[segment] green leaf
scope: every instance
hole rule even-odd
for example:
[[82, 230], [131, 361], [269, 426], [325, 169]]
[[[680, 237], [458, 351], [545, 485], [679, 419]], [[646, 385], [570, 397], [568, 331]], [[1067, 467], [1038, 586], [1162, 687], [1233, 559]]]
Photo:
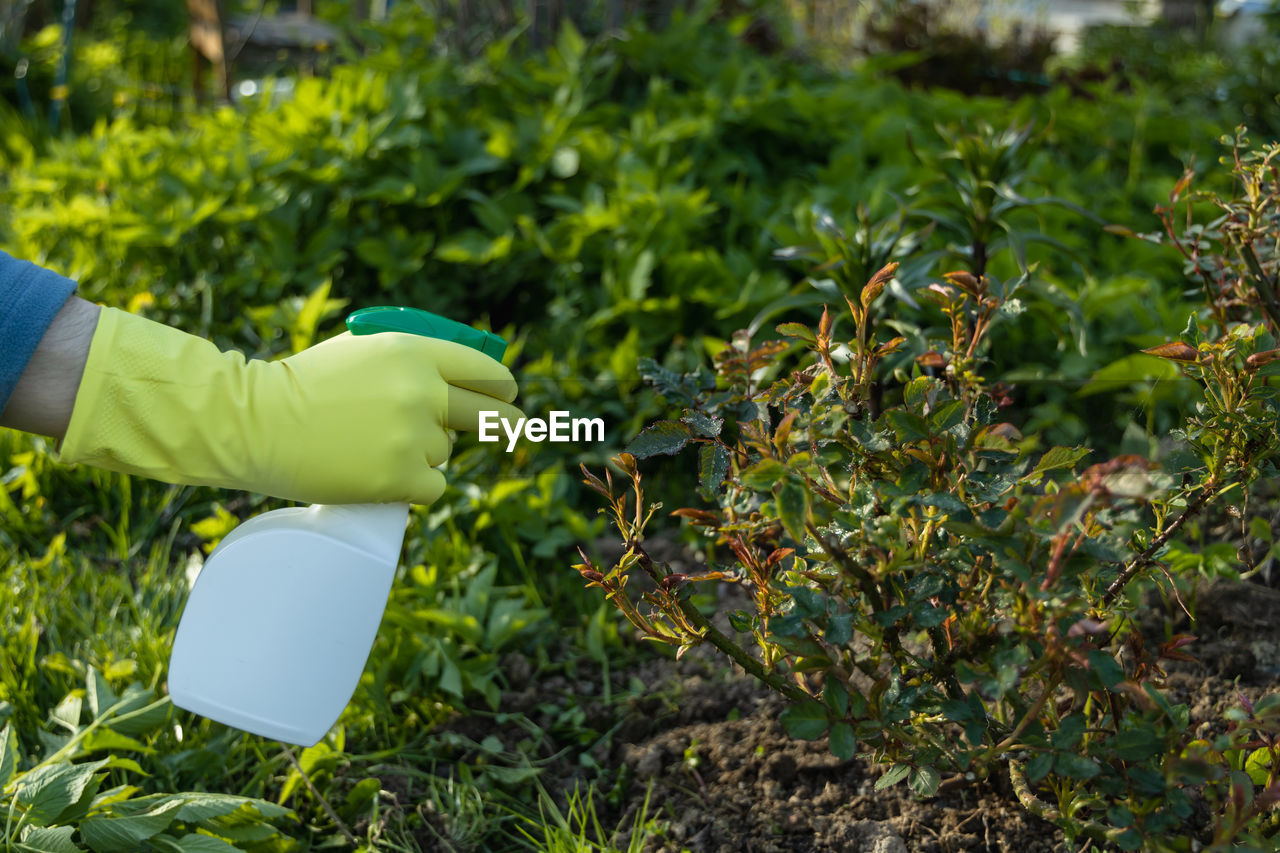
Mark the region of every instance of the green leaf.
[[973, 710], [967, 700], [947, 700], [941, 704], [940, 709], [943, 716], [948, 720], [955, 722], [965, 722], [970, 720], [973, 716]]
[[850, 696], [846, 687], [836, 678], [829, 676], [823, 687], [823, 700], [835, 713], [836, 717], [844, 717], [848, 712]]
[[822, 591], [801, 586], [787, 586], [784, 591], [794, 600], [794, 612], [801, 617], [808, 619], [815, 619], [826, 615], [829, 599]]
[[1045, 778], [1052, 769], [1054, 761], [1054, 754], [1051, 752], [1042, 752], [1036, 754], [1028, 763], [1026, 773], [1028, 780], [1034, 784]]
[[799, 543], [803, 543], [805, 539], [805, 528], [808, 512], [808, 492], [799, 484], [789, 479], [784, 481], [778, 493], [776, 502], [779, 519], [790, 534]]
[[565, 17], [556, 44], [556, 49], [563, 61], [571, 67], [576, 67], [586, 51], [587, 45], [585, 39], [581, 36], [569, 17]]
[[880, 791], [888, 788], [896, 784], [906, 778], [911, 772], [913, 768], [907, 764], [895, 764], [883, 775], [878, 779], [874, 787], [874, 791]]
[[105, 759], [77, 764], [54, 764], [36, 768], [23, 776], [19, 782], [16, 792], [16, 801], [26, 810], [28, 821], [37, 825], [48, 825], [67, 808], [78, 801], [95, 774], [107, 763]]
[[1087, 722], [1083, 713], [1078, 712], [1069, 715], [1061, 720], [1057, 731], [1052, 734], [1052, 744], [1059, 749], [1074, 749], [1081, 741], [1087, 726]]
[[659, 454], [673, 455], [683, 449], [692, 436], [691, 430], [687, 425], [674, 421], [666, 420], [657, 422], [644, 430], [628, 445], [627, 451], [637, 458], [642, 459]]
[[1122, 805], [1115, 805], [1107, 809], [1107, 819], [1113, 826], [1121, 828], [1133, 826], [1135, 821], [1135, 815], [1130, 809]]
[[167, 700], [155, 702], [152, 691], [132, 682], [126, 688], [120, 698], [120, 703], [112, 717], [111, 728], [126, 735], [140, 735], [150, 733], [167, 720], [171, 706]]
[[826, 641], [835, 646], [841, 646], [851, 641], [853, 633], [853, 614], [846, 613], [833, 616], [829, 619], [825, 635]]
[[919, 415], [900, 409], [891, 409], [883, 415], [885, 421], [892, 430], [898, 442], [906, 444], [931, 438], [929, 428], [925, 419]]
[[1088, 653], [1090, 669], [1097, 675], [1103, 686], [1109, 689], [1113, 688], [1125, 679], [1125, 674], [1122, 666], [1108, 653], [1096, 650]]
[[1252, 751], [1246, 760], [1244, 770], [1256, 785], [1263, 786], [1267, 785], [1275, 759], [1270, 748], [1262, 747]]
[[1121, 732], [1108, 740], [1107, 745], [1110, 752], [1117, 758], [1127, 761], [1142, 761], [1160, 754], [1164, 748], [1164, 741], [1154, 729], [1138, 728]]
[[81, 753], [86, 755], [107, 750], [136, 752], [143, 754], [151, 754], [155, 751], [140, 741], [107, 728], [98, 728], [85, 736], [81, 743]]
[[179, 849], [186, 853], [229, 853], [241, 849], [220, 838], [203, 834], [191, 833], [181, 837], [177, 841]]
[[295, 352], [308, 348], [314, 343], [317, 328], [324, 318], [325, 309], [329, 302], [329, 295], [331, 287], [331, 280], [326, 280], [314, 289], [304, 301], [292, 325], [290, 332], [292, 345]]
[[947, 514], [955, 516], [961, 520], [972, 519], [972, 514], [967, 505], [953, 494], [943, 492], [939, 492], [920, 498], [919, 502], [922, 506], [933, 507], [943, 510]]
[[0, 792], [4, 789], [15, 776], [17, 764], [20, 759], [18, 743], [16, 733], [12, 728], [12, 724], [6, 723], [3, 729], [0, 729]]
[[1098, 775], [1102, 771], [1096, 762], [1086, 756], [1069, 753], [1059, 753], [1054, 760], [1054, 767], [1057, 772], [1069, 777], [1081, 780], [1088, 780]]
[[638, 302], [644, 298], [651, 283], [652, 273], [654, 265], [654, 252], [650, 249], [646, 249], [640, 253], [628, 278], [628, 295], [631, 300]]
[[776, 331], [783, 336], [800, 339], [811, 345], [816, 345], [817, 338], [814, 332], [806, 325], [796, 322], [788, 322], [777, 325]]
[[[254, 849], [254, 845], [272, 839], [278, 839], [283, 834], [277, 829], [267, 824], [259, 822], [251, 822], [247, 823], [237, 822], [235, 816], [215, 820], [200, 826], [218, 837], [234, 843], [242, 849]], [[152, 843], [164, 837], [159, 835]], [[269, 845], [266, 849], [272, 849]]]
[[16, 848], [23, 853], [78, 853], [84, 849], [74, 843], [71, 838], [75, 831], [75, 826], [42, 827], [28, 826]]
[[120, 817], [91, 817], [81, 821], [80, 828], [82, 839], [90, 848], [98, 853], [113, 853], [117, 851], [135, 851], [142, 848], [142, 842], [162, 832], [172, 824], [183, 803], [179, 800], [170, 800], [143, 814]]
[[1071, 468], [1079, 461], [1092, 452], [1090, 448], [1080, 447], [1069, 448], [1063, 447], [1054, 447], [1043, 455], [1033, 470], [1021, 479], [1024, 481], [1033, 480], [1049, 471], [1064, 468]]
[[714, 438], [720, 434], [724, 423], [723, 418], [714, 417], [695, 410], [686, 410], [681, 418], [682, 422], [689, 425], [703, 437]]
[[510, 255], [513, 239], [511, 233], [493, 237], [477, 229], [467, 229], [460, 232], [450, 239], [440, 243], [435, 250], [435, 257], [439, 260], [450, 263], [477, 265], [487, 264]]
[[936, 393], [938, 386], [938, 382], [929, 376], [918, 376], [910, 381], [904, 391], [904, 400], [908, 408], [912, 410], [921, 410], [929, 401], [931, 392]]
[[89, 667], [86, 683], [86, 692], [91, 713], [94, 719], [98, 719], [105, 711], [117, 702], [118, 698], [105, 679], [95, 667]]
[[922, 797], [934, 796], [941, 782], [939, 773], [934, 767], [921, 767], [913, 770], [910, 775], [909, 786], [913, 792]]
[[485, 630], [475, 615], [449, 608], [425, 608], [415, 613], [418, 619], [442, 628], [446, 631], [456, 634], [467, 642], [476, 645], [482, 644], [485, 636]]
[[1098, 370], [1091, 376], [1089, 382], [1076, 393], [1082, 397], [1100, 393], [1112, 394], [1134, 385], [1149, 385], [1162, 380], [1174, 380], [1180, 376], [1179, 370], [1175, 363], [1149, 355], [1140, 353], [1124, 357]]
[[742, 472], [739, 479], [743, 484], [757, 491], [766, 491], [770, 489], [787, 475], [787, 468], [775, 459], [765, 458], [757, 462]]
[[708, 500], [713, 499], [728, 471], [730, 456], [728, 449], [718, 445], [707, 444], [701, 447], [699, 453], [699, 487]]
[[75, 693], [70, 693], [52, 710], [52, 717], [53, 721], [62, 725], [73, 733], [79, 731], [79, 723], [83, 707], [83, 699]]
[[844, 761], [850, 760], [856, 753], [857, 745], [852, 726], [848, 722], [837, 722], [831, 726], [829, 736], [829, 744], [832, 754]]
[[[380, 779], [376, 777], [366, 777], [354, 786], [344, 799], [343, 810], [348, 814], [353, 814], [366, 808], [378, 794], [382, 787]], [[536, 774], [539, 770], [531, 768], [502, 768], [506, 770], [531, 770]]]
[[[99, 773], [94, 775], [76, 800], [70, 805], [62, 810], [51, 823], [59, 825], [75, 825], [89, 812], [97, 798], [100, 789], [106, 777], [105, 773]], [[109, 769], [115, 757], [108, 757], [108, 763], [104, 769]]]
[[820, 702], [807, 700], [799, 704], [790, 706], [783, 711], [779, 717], [779, 721], [789, 736], [805, 740], [815, 740], [827, 731], [829, 723], [827, 709]]
[[1144, 841], [1144, 837], [1142, 833], [1135, 828], [1129, 828], [1109, 838], [1122, 850], [1129, 851], [1134, 851], [1142, 849]]

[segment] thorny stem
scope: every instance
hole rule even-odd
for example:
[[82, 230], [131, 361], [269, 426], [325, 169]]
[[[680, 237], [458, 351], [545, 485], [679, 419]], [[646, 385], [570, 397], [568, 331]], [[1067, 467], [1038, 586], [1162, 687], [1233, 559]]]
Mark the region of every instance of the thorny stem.
[[[678, 599], [678, 605], [682, 615], [700, 634], [703, 639], [709, 642], [754, 677], [793, 701], [800, 702], [814, 698], [797, 686], [791, 684], [766, 668], [731, 639], [720, 631], [688, 600]], [[629, 542], [629, 546], [638, 555], [641, 566], [650, 577], [660, 584], [665, 579], [654, 564], [652, 559], [638, 542]]]
[[1151, 562], [1153, 556], [1189, 519], [1200, 511], [1210, 499], [1216, 490], [1216, 484], [1212, 480], [1203, 487], [1201, 492], [1165, 530], [1152, 541], [1145, 550], [1127, 563], [1116, 579], [1108, 588], [1099, 606], [1104, 607], [1111, 605], [1123, 589], [1141, 569]]
[[[1047, 821], [1059, 821], [1062, 817], [1061, 811], [1039, 799], [1031, 789], [1021, 765], [1016, 761], [1011, 760], [1008, 765], [1011, 785], [1019, 801], [1030, 813]], [[1074, 817], [1071, 821], [1075, 828], [1083, 835], [1099, 842], [1112, 842], [1125, 830], [1119, 829], [1113, 830], [1094, 821]]]
[[813, 696], [770, 671], [712, 624], [690, 601], [681, 599], [678, 603], [681, 611], [689, 622], [702, 633], [702, 637], [720, 651], [729, 657], [751, 675], [794, 702], [801, 702], [813, 699]]

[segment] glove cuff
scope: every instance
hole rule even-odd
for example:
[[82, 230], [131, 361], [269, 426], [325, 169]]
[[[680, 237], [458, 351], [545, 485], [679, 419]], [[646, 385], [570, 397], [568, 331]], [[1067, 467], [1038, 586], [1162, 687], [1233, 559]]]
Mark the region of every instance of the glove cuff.
[[117, 309], [107, 308], [102, 311], [91, 346], [68, 428], [58, 453], [61, 460], [183, 484], [224, 486], [236, 482], [232, 472], [244, 468], [245, 435], [214, 426], [226, 412], [247, 396], [245, 360], [238, 352], [223, 353], [207, 340]]

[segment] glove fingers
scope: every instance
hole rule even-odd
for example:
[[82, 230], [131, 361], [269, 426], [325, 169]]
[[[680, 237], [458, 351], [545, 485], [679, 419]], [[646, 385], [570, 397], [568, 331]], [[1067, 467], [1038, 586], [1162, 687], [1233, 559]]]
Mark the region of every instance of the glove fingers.
[[420, 436], [422, 453], [428, 465], [435, 466], [444, 464], [450, 458], [453, 442], [446, 431], [433, 422]]
[[[467, 389], [509, 403], [518, 395], [518, 387], [510, 370], [489, 356], [458, 343], [404, 333], [385, 332], [374, 336], [366, 336], [365, 340], [388, 344], [393, 338], [400, 345], [413, 350], [433, 363], [439, 374], [448, 384]], [[344, 332], [316, 346], [321, 347], [332, 346], [354, 336], [349, 332]]]
[[419, 343], [436, 363], [439, 373], [450, 385], [468, 389], [504, 402], [512, 402], [518, 394], [517, 384], [509, 369], [490, 357], [460, 344], [430, 338], [417, 338]]
[[[485, 394], [452, 385], [448, 387], [448, 408], [445, 425], [452, 429], [478, 432], [480, 427], [480, 411], [497, 412], [497, 416], [513, 423], [525, 417], [523, 412], [515, 406]], [[489, 422], [496, 425], [491, 416]]]
[[446, 480], [443, 473], [431, 467], [424, 467], [418, 473], [411, 484], [412, 493], [407, 496], [408, 502], [420, 505], [432, 504], [441, 497], [446, 487]]

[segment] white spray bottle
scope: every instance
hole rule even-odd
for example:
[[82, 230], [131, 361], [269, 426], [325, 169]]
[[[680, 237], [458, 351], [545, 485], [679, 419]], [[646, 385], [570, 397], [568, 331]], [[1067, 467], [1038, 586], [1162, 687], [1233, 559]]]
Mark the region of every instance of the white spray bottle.
[[[319, 741], [335, 723], [354, 692], [375, 639], [397, 567], [409, 512], [408, 503], [340, 505], [317, 505], [273, 510], [246, 521], [225, 537], [211, 553], [194, 584], [178, 626], [170, 659], [168, 689], [174, 705], [248, 732], [307, 747]], [[346, 319], [353, 335], [395, 331], [445, 339], [469, 346], [500, 361], [507, 345], [502, 338], [418, 309], [381, 307], [359, 310]]]

